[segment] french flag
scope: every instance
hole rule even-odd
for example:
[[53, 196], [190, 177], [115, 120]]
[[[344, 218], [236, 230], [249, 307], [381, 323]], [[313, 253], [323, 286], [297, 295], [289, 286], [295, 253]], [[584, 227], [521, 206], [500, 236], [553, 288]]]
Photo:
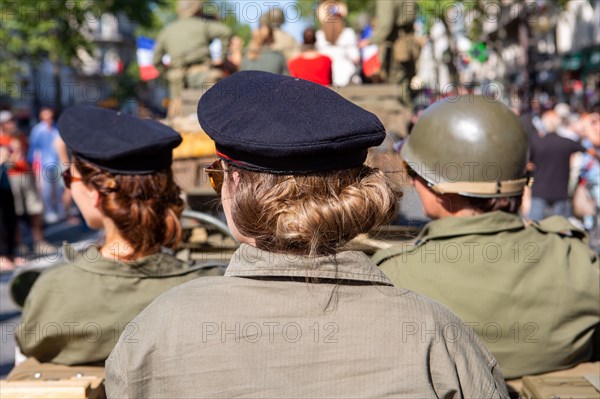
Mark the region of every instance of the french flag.
[[378, 46], [374, 44], [370, 44], [362, 49], [363, 72], [366, 77], [370, 77], [377, 73], [381, 68], [381, 64], [378, 51]]
[[153, 64], [153, 52], [155, 44], [155, 40], [145, 37], [141, 36], [137, 38], [137, 59], [140, 71], [140, 76], [143, 81], [148, 81], [157, 78], [160, 74]]

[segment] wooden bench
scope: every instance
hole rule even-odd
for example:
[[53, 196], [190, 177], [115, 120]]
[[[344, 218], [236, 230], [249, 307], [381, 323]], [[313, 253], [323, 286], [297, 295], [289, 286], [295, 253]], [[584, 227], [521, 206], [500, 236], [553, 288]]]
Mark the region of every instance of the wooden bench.
[[26, 398], [30, 399], [45, 398], [102, 399], [106, 398], [104, 386], [105, 372], [103, 367], [85, 366], [67, 366], [49, 363], [41, 363], [33, 358], [29, 358], [14, 368], [7, 377], [6, 381], [0, 381], [0, 398], [7, 399]]

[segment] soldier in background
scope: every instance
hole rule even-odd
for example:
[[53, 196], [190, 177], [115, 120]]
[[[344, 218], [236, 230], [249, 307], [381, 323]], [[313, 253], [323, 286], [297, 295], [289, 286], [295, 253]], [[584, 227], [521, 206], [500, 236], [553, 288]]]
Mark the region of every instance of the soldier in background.
[[405, 105], [410, 106], [412, 101], [410, 89], [410, 82], [416, 74], [416, 62], [419, 56], [420, 46], [414, 35], [414, 24], [416, 16], [416, 2], [411, 0], [388, 0], [376, 2], [376, 16], [374, 32], [371, 38], [361, 41], [360, 46], [364, 47], [371, 43], [378, 44], [382, 67], [381, 75], [383, 79], [391, 83], [400, 85], [400, 91], [399, 98]]
[[281, 52], [288, 61], [299, 53], [300, 49], [298, 42], [289, 34], [280, 29], [285, 22], [285, 16], [281, 8], [275, 7], [261, 15], [259, 23], [261, 27], [264, 26], [270, 26], [273, 31], [273, 42], [270, 46], [271, 50]]
[[562, 217], [553, 217], [537, 222], [525, 222], [517, 215], [523, 191], [529, 180], [525, 173], [528, 150], [528, 138], [517, 117], [504, 105], [479, 96], [463, 96], [443, 100], [431, 106], [424, 112], [401, 150], [401, 155], [426, 212], [434, 221], [426, 225], [414, 244], [393, 247], [375, 254], [374, 260], [394, 284], [425, 295], [445, 305], [471, 326], [498, 361], [506, 378], [514, 378], [568, 368], [591, 359], [594, 351], [594, 332], [598, 330], [600, 321], [599, 257], [585, 245], [586, 235]]
[[[170, 58], [166, 75], [169, 84], [170, 98], [168, 113], [169, 117], [177, 115], [181, 107], [181, 96], [184, 88], [202, 88], [202, 84], [215, 82], [223, 78], [223, 72], [217, 68], [226, 58], [228, 51], [231, 34], [231, 30], [224, 24], [218, 21], [207, 18], [202, 14], [202, 1], [196, 0], [182, 0], [177, 2], [177, 9], [178, 19], [164, 28], [157, 38], [153, 62], [159, 68], [163, 66], [163, 58], [166, 54]], [[210, 53], [209, 46], [214, 39], [220, 39], [222, 47], [222, 55], [220, 60], [212, 62]]]

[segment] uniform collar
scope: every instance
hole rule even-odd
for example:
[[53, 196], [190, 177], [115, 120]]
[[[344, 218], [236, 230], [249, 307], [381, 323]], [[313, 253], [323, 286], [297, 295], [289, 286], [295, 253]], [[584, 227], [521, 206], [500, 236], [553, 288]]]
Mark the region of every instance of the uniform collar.
[[463, 236], [471, 234], [493, 234], [509, 230], [519, 230], [525, 228], [524, 221], [517, 215], [501, 211], [495, 211], [473, 216], [449, 217], [433, 221], [426, 225], [420, 234], [417, 240], [418, 244], [434, 239], [458, 236]]
[[91, 246], [80, 252], [76, 252], [74, 247], [66, 243], [63, 247], [63, 252], [67, 261], [86, 271], [97, 274], [127, 277], [137, 277], [141, 278], [154, 277], [164, 277], [180, 275], [190, 271], [186, 268], [182, 261], [167, 253], [159, 253], [129, 262], [118, 261], [102, 256], [96, 246]]
[[331, 256], [312, 257], [268, 252], [243, 243], [233, 255], [225, 274], [226, 277], [294, 277], [369, 282], [374, 284], [393, 285], [389, 279], [375, 265], [364, 253], [356, 251], [344, 251]]

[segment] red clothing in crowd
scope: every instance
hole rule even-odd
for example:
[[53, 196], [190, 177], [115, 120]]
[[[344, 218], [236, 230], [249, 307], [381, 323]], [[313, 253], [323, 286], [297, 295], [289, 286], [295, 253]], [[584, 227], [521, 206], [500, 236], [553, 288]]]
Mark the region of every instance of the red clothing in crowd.
[[330, 58], [321, 54], [315, 58], [306, 58], [300, 55], [299, 56], [289, 61], [288, 68], [291, 76], [307, 80], [327, 86], [332, 85], [332, 62]]
[[[11, 155], [11, 164], [7, 174], [10, 176], [26, 173], [30, 173], [31, 169], [25, 157], [27, 150], [27, 140], [23, 137], [16, 138], [10, 135], [4, 134], [0, 134], [0, 146], [6, 147], [9, 151]], [[15, 152], [17, 153], [16, 158], [15, 157]]]

